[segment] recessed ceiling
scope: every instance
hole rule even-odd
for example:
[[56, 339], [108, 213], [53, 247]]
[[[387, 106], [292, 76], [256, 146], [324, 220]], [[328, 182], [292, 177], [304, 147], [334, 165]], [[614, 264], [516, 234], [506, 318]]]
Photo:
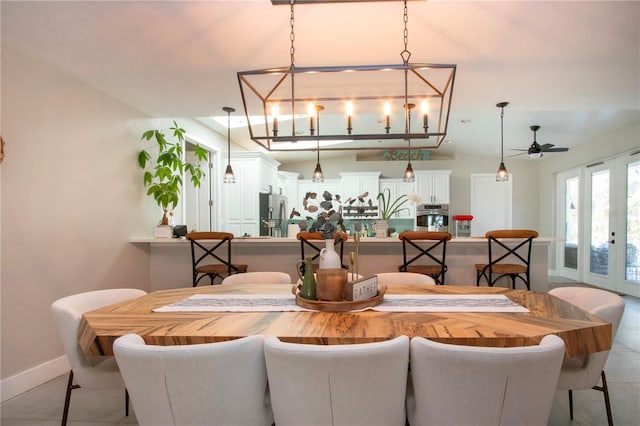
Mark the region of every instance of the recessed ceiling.
[[[527, 148], [532, 142], [531, 124], [541, 125], [537, 142], [569, 147], [640, 119], [640, 2], [546, 1], [445, 1], [409, 2], [408, 40], [413, 62], [454, 63], [458, 66], [447, 139], [439, 149], [444, 153], [463, 152], [474, 155], [498, 155], [500, 128], [498, 101], [510, 101], [504, 116], [505, 156], [512, 154], [508, 148]], [[287, 6], [273, 6], [269, 0], [253, 1], [228, 1], [42, 2], [2, 1], [2, 48], [7, 46], [35, 56], [107, 94], [155, 117], [198, 117], [225, 135], [226, 131], [208, 117], [225, 115], [222, 106], [234, 106], [236, 116], [243, 113], [236, 72], [290, 64], [290, 12]], [[403, 7], [401, 1], [301, 4], [295, 7], [295, 62], [301, 66], [352, 65], [400, 63], [403, 46]], [[232, 140], [250, 149], [257, 149], [245, 129], [240, 127], [232, 130]], [[312, 153], [295, 153], [302, 159], [312, 160]]]

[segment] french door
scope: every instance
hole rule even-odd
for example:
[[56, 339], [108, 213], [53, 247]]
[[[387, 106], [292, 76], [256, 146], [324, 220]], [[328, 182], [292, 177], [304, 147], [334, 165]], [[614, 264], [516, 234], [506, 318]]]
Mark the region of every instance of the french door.
[[587, 166], [584, 171], [584, 199], [582, 204], [584, 215], [583, 238], [580, 247], [582, 268], [578, 268], [584, 282], [607, 289], [633, 295], [640, 297], [640, 156], [636, 155], [628, 155]]

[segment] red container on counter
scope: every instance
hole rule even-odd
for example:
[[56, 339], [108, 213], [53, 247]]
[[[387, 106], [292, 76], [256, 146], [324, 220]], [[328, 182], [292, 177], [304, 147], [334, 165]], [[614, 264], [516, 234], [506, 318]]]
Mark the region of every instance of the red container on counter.
[[453, 218], [455, 220], [456, 226], [455, 237], [471, 237], [471, 221], [474, 217], [471, 215], [454, 215]]

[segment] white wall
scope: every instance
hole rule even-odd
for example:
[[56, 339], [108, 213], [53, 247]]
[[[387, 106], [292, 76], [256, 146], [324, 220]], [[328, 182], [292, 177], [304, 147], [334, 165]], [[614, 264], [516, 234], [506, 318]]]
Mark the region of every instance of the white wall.
[[[2, 164], [0, 216], [1, 242], [1, 357], [2, 399], [9, 397], [30, 379], [23, 377], [37, 368], [61, 357], [64, 351], [52, 323], [50, 304], [59, 297], [88, 290], [118, 287], [150, 288], [149, 256], [147, 250], [127, 242], [134, 235], [151, 235], [154, 226], [160, 218], [159, 209], [145, 193], [136, 160], [143, 131], [153, 127], [167, 128], [167, 120], [152, 120], [147, 115], [7, 47], [2, 45], [1, 106], [3, 139], [6, 143], [6, 156]], [[209, 146], [218, 147], [223, 138], [191, 120], [176, 119], [189, 133]], [[66, 366], [62, 361], [45, 375], [33, 373], [44, 381], [47, 374], [61, 374]]]

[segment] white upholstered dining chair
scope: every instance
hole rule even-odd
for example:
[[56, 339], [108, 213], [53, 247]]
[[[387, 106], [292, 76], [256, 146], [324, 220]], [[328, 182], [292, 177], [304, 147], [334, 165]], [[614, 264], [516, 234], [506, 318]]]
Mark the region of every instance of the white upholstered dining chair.
[[264, 336], [256, 335], [218, 343], [168, 346], [146, 345], [143, 339], [135, 334], [128, 334], [115, 340], [113, 350], [125, 383], [131, 396], [131, 401], [140, 426], [271, 425], [273, 418], [268, 398], [267, 378], [264, 359]]
[[[608, 358], [609, 350], [589, 354], [588, 356], [567, 359], [563, 363], [558, 383], [558, 389], [568, 390], [569, 398], [570, 417], [573, 421], [573, 390], [580, 390], [593, 389], [603, 392], [607, 417], [609, 426], [613, 424], [612, 413], [604, 367]], [[558, 287], [549, 291], [549, 293], [609, 322], [612, 324], [612, 345], [626, 305], [621, 297], [613, 293], [603, 290], [585, 287]], [[598, 385], [600, 379], [602, 384]]]
[[[125, 288], [119, 289], [108, 289], [85, 292], [61, 298], [52, 303], [51, 308], [55, 325], [64, 348], [71, 367], [67, 384], [62, 419], [62, 426], [66, 425], [70, 405], [71, 391], [78, 388], [106, 389], [115, 388], [126, 389], [114, 358], [110, 357], [99, 357], [87, 358], [78, 343], [78, 331], [82, 316], [86, 312], [126, 300], [136, 298], [146, 294], [144, 290]], [[128, 415], [128, 398], [125, 397], [126, 414]]]
[[241, 284], [291, 284], [291, 278], [289, 274], [282, 272], [262, 271], [264, 272], [247, 272], [240, 274], [231, 275], [223, 279], [222, 284], [234, 284], [232, 285]]
[[408, 419], [411, 425], [463, 426], [500, 425], [546, 425], [552, 404], [564, 353], [564, 341], [555, 335], [548, 335], [543, 338], [539, 345], [507, 348], [479, 347], [445, 344], [418, 337], [412, 339], [410, 345], [411, 378], [407, 398]]
[[435, 279], [430, 276], [419, 273], [407, 272], [386, 272], [376, 274], [378, 281], [378, 285], [401, 284], [409, 284], [407, 285], [418, 284], [435, 285], [436, 283]]
[[286, 343], [273, 336], [267, 336], [265, 342], [265, 356], [275, 423], [279, 426], [292, 425], [343, 425], [347, 426], [367, 425], [404, 426], [406, 418], [405, 409], [405, 398], [408, 369], [409, 337], [402, 336], [387, 341], [363, 344], [323, 345]]

